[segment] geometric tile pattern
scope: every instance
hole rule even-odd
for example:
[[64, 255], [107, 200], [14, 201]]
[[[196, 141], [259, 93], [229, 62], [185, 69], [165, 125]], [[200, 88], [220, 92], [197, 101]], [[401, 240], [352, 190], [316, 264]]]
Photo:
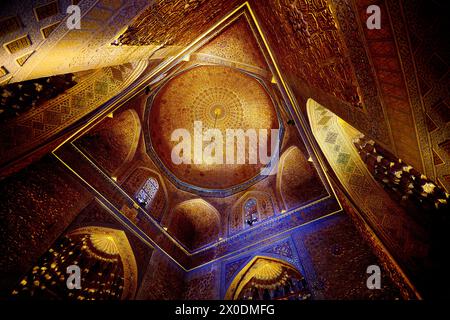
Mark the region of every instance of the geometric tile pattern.
[[264, 253], [269, 253], [278, 255], [284, 257], [289, 258], [293, 258], [293, 254], [292, 249], [289, 242], [287, 241], [285, 241], [270, 248], [264, 251]]
[[249, 257], [245, 257], [235, 261], [234, 261], [230, 263], [225, 266], [225, 284], [228, 285], [232, 278], [235, 274], [238, 269], [246, 262], [249, 260]]
[[[410, 77], [407, 83], [413, 109], [420, 113], [426, 113], [428, 119], [424, 119], [421, 123], [416, 123], [416, 128], [419, 136], [428, 140], [429, 147], [422, 149], [425, 164], [432, 167], [424, 172], [427, 176], [443, 186], [448, 193], [450, 189], [450, 181], [444, 178], [450, 174], [450, 155], [440, 148], [439, 144], [450, 138], [450, 128], [448, 124], [450, 120], [450, 92], [449, 88], [450, 78], [449, 52], [447, 43], [442, 41], [448, 36], [448, 18], [441, 14], [447, 10], [446, 2], [419, 0], [398, 0], [385, 2], [393, 16], [403, 15], [403, 19], [393, 19], [392, 26], [396, 39], [400, 59], [406, 65], [405, 75]], [[434, 169], [434, 175], [429, 173]], [[425, 9], [428, 14], [423, 14]]]
[[135, 62], [116, 66], [103, 68], [94, 72], [86, 77], [81, 82], [57, 97], [46, 102], [40, 106], [27, 112], [7, 123], [0, 128], [0, 163], [4, 163], [11, 160], [44, 143], [56, 134], [61, 132], [80, 119], [98, 108], [125, 88], [140, 75], [146, 66], [148, 62]]
[[[427, 140], [427, 133], [420, 137], [421, 132], [416, 132], [416, 126], [420, 124], [424, 119], [422, 109], [415, 113], [413, 109], [413, 103], [410, 103], [410, 94], [414, 92], [407, 89], [406, 75], [403, 74], [403, 67], [406, 66], [406, 62], [399, 58], [399, 53], [397, 50], [395, 38], [392, 29], [387, 8], [384, 3], [380, 3], [381, 17], [381, 29], [369, 30], [367, 27], [362, 29], [365, 36], [368, 53], [372, 63], [374, 71], [374, 75], [378, 81], [379, 91], [380, 97], [384, 104], [386, 114], [387, 114], [396, 155], [397, 157], [402, 159], [409, 163], [420, 171], [428, 174], [432, 174], [432, 168], [424, 168], [426, 164], [422, 162], [421, 146], [423, 151], [429, 148]], [[367, 1], [359, 1], [357, 5], [361, 24], [366, 22], [367, 16]], [[394, 24], [403, 19], [400, 18], [392, 19]], [[386, 1], [390, 3], [398, 2], [397, 0]], [[425, 163], [428, 159], [423, 157]], [[396, 16], [391, 13], [392, 17]]]
[[[58, 13], [38, 22], [33, 13], [33, 5], [47, 1], [11, 1], [2, 8], [2, 16], [16, 16], [21, 21], [20, 30], [3, 35], [0, 40], [2, 44], [14, 40], [17, 36], [28, 35], [32, 46], [14, 54], [10, 54], [5, 50], [0, 50], [0, 60], [10, 73], [1, 80], [9, 76], [13, 82], [18, 82], [58, 74], [75, 73], [81, 71], [98, 69], [109, 66], [122, 64], [131, 61], [136, 61], [148, 56], [151, 52], [150, 47], [118, 48], [109, 44], [119, 31], [126, 27], [141, 10], [157, 0], [85, 0], [76, 2], [80, 8], [82, 16], [81, 29], [68, 29], [65, 21], [71, 16], [66, 13], [66, 8], [75, 2], [70, 0], [58, 0]], [[51, 29], [40, 31], [44, 27], [48, 27]]]
[[[419, 260], [423, 261], [427, 254], [426, 230], [407, 215], [403, 209], [393, 201], [382, 187], [372, 177], [356, 150], [351, 141], [357, 131], [339, 123], [335, 115], [320, 105], [312, 101], [308, 106], [308, 114], [313, 133], [326, 158], [344, 187], [358, 205], [363, 211], [364, 217], [396, 259], [405, 262], [405, 266], [417, 264]], [[335, 145], [325, 142], [331, 133], [336, 134]], [[327, 122], [326, 126], [321, 125], [321, 120], [325, 115], [334, 117]], [[339, 148], [334, 147], [339, 144]]]

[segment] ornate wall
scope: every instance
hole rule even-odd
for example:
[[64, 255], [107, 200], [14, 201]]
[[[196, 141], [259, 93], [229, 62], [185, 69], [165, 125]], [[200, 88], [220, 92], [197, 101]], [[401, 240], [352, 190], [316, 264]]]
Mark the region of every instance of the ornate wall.
[[[394, 24], [394, 28], [399, 31], [396, 39], [403, 48], [409, 40], [411, 51], [412, 61], [408, 63], [408, 72], [415, 66], [417, 80], [413, 78], [408, 83], [408, 89], [413, 92], [412, 102], [424, 111], [423, 120], [418, 129], [420, 136], [429, 137], [430, 141], [430, 148], [425, 155], [430, 165], [434, 165], [437, 181], [449, 192], [450, 190], [450, 152], [449, 145], [450, 133], [448, 124], [450, 120], [450, 91], [448, 86], [449, 80], [449, 55], [450, 49], [447, 42], [443, 41], [446, 36], [445, 30], [449, 28], [449, 21], [441, 13], [446, 10], [443, 3], [432, 2], [420, 0], [402, 1], [398, 4], [388, 7], [397, 11], [402, 10], [404, 18], [404, 23], [398, 22]], [[407, 38], [403, 35], [407, 29]], [[404, 54], [401, 49], [402, 59]], [[418, 82], [417, 86], [414, 81]]]
[[219, 292], [220, 285], [219, 281], [220, 281], [219, 271], [217, 265], [211, 265], [204, 268], [187, 273], [185, 277], [184, 292], [183, 299], [190, 300], [213, 300], [220, 299]]
[[[448, 67], [446, 63], [445, 46], [440, 41], [438, 30], [445, 30], [445, 20], [433, 19], [438, 15], [425, 13], [418, 17], [418, 12], [443, 11], [438, 4], [429, 4], [423, 1], [295, 1], [289, 4], [279, 0], [275, 0], [263, 6], [256, 1], [251, 3], [274, 51], [280, 61], [280, 65], [299, 101], [312, 98], [329, 108], [343, 119], [365, 134], [376, 140], [399, 157], [411, 163], [428, 176], [435, 180], [439, 171], [441, 184], [445, 184], [446, 160], [445, 141], [449, 138], [445, 128], [447, 110], [446, 91], [442, 85], [447, 80]], [[335, 52], [343, 53], [351, 67], [334, 76], [318, 72], [306, 75], [296, 67], [303, 63], [314, 65], [318, 61], [324, 61], [323, 65], [328, 67], [331, 61], [343, 61], [338, 59], [326, 59], [321, 56], [312, 60], [307, 51], [299, 44], [313, 38], [309, 32], [302, 32], [301, 26], [315, 26], [316, 21], [322, 21], [324, 14], [327, 18], [331, 29], [341, 41], [335, 41]], [[331, 94], [334, 90], [321, 90], [326, 85], [318, 86], [321, 81], [333, 83], [334, 79], [341, 79], [341, 74], [345, 74], [347, 79], [355, 79], [349, 82], [357, 88], [356, 92], [361, 97], [363, 108], [353, 108]], [[364, 26], [367, 19], [366, 9], [371, 3], [380, 5], [382, 12], [382, 30], [369, 30]], [[326, 30], [313, 31], [320, 35], [314, 44], [322, 48], [316, 52], [330, 52], [327, 48], [332, 33]], [[428, 123], [434, 137], [430, 138], [426, 128]], [[417, 76], [422, 87], [422, 97], [419, 91]], [[435, 113], [430, 117], [425, 117], [424, 108], [428, 114]], [[429, 94], [433, 86], [435, 94]], [[313, 48], [311, 43], [304, 48]], [[356, 75], [352, 78], [352, 71]], [[322, 22], [322, 26], [328, 25]]]
[[92, 197], [81, 185], [77, 180], [70, 176], [55, 158], [46, 155], [42, 160], [11, 176], [1, 181], [0, 188], [0, 225], [1, 233], [0, 252], [2, 252], [0, 260], [1, 287], [2, 295], [18, 280], [20, 275], [28, 270], [33, 262], [38, 259], [69, 225]]
[[79, 120], [87, 116], [132, 83], [146, 68], [148, 62], [139, 62], [104, 68], [88, 74], [81, 79], [78, 84], [57, 97], [46, 102], [37, 108], [33, 109], [10, 121], [0, 127], [0, 147], [1, 165], [5, 164], [33, 151], [60, 136], [68, 129], [77, 124]]
[[[184, 299], [222, 299], [236, 276], [254, 257], [266, 257], [279, 259], [294, 266], [300, 273], [304, 275], [314, 299], [401, 299], [402, 295], [391, 279], [389, 274], [381, 262], [377, 259], [345, 213], [341, 213], [296, 230], [287, 235], [279, 236], [270, 242], [259, 246], [246, 248], [232, 256], [206, 265], [188, 272], [185, 279], [186, 286], [184, 295]], [[366, 270], [368, 266], [374, 264], [380, 266], [382, 274], [382, 290], [369, 290], [366, 286], [367, 275]]]
[[[303, 255], [309, 254], [316, 276], [316, 282], [312, 282], [313, 290], [320, 291], [324, 299], [401, 299], [401, 294], [394, 284], [378, 259], [374, 256], [366, 242], [362, 240], [360, 235], [346, 215], [332, 217], [338, 221], [333, 222], [329, 221], [319, 222], [322, 226], [316, 232], [315, 225], [309, 226], [302, 236], [293, 236], [301, 260]], [[379, 265], [382, 271], [382, 290], [368, 290], [366, 286], [367, 275], [366, 270], [369, 265]]]
[[[145, 243], [130, 236], [130, 242], [136, 254], [140, 287], [137, 298], [166, 299], [204, 297], [222, 298], [236, 273], [257, 254], [284, 259], [306, 275], [316, 298], [398, 298], [399, 294], [383, 271], [385, 287], [382, 291], [368, 291], [365, 286], [367, 264], [379, 263], [343, 213], [338, 213], [340, 206], [321, 177], [301, 140], [304, 135], [290, 131], [285, 142], [278, 177], [268, 177], [229, 196], [197, 200], [199, 195], [178, 189], [148, 154], [139, 123], [147, 121], [145, 112], [147, 96], [170, 72], [154, 78], [150, 86], [115, 113], [79, 141], [96, 134], [99, 140], [95, 145], [82, 147], [99, 166], [93, 166], [79, 153], [68, 153], [75, 170], [96, 189], [90, 194], [51, 158], [46, 158], [21, 172], [2, 181], [1, 217], [5, 220], [2, 245], [3, 259], [0, 269], [11, 278], [25, 271], [69, 225], [73, 228], [98, 223], [123, 227], [117, 218], [133, 229]], [[286, 78], [300, 102], [313, 96], [351, 123], [392, 150], [403, 154], [417, 163], [426, 141], [419, 140], [418, 147], [407, 150], [392, 140], [408, 137], [408, 143], [414, 142], [411, 129], [391, 133], [388, 121], [404, 120], [399, 126], [410, 126], [417, 110], [406, 105], [407, 95], [412, 96], [414, 83], [407, 79], [404, 88], [400, 73], [408, 67], [404, 59], [393, 76], [398, 83], [387, 83], [385, 71], [372, 67], [371, 60], [378, 58], [364, 47], [368, 42], [376, 50], [376, 39], [365, 39], [359, 28], [362, 18], [351, 1], [299, 0], [295, 1], [271, 0], [266, 3], [250, 1]], [[71, 62], [76, 70], [98, 65], [113, 51], [142, 53], [128, 45], [140, 44], [186, 46], [240, 1], [219, 1], [161, 2], [150, 6], [138, 17], [120, 40], [125, 45], [118, 48], [98, 47], [115, 28], [108, 29], [108, 23], [121, 25], [134, 16], [142, 1], [116, 15], [105, 7], [123, 8], [124, 2], [83, 1], [83, 6], [91, 5], [91, 30], [85, 33], [84, 44], [74, 41], [75, 33], [56, 28], [52, 36], [63, 37], [51, 47], [58, 56], [48, 58], [61, 63], [61, 71]], [[372, 224], [413, 273], [421, 268], [428, 251], [426, 233], [374, 185], [343, 139], [343, 135], [351, 135], [353, 131], [341, 132], [334, 115], [317, 105], [312, 127], [329, 157], [330, 164], [368, 212]], [[6, 148], [0, 152], [4, 161], [44, 144], [123, 90], [143, 72], [148, 63], [143, 62], [103, 68], [87, 74], [86, 81], [39, 108], [2, 127], [0, 141]], [[260, 53], [249, 54], [246, 50], [260, 49], [257, 43], [250, 40], [251, 31], [241, 18], [232, 28], [224, 29], [225, 38], [216, 35], [213, 40], [176, 67], [187, 67], [200, 63], [216, 63], [271, 80], [271, 75]], [[435, 72], [421, 84], [422, 100], [427, 100], [434, 139], [436, 168], [444, 185], [446, 177], [443, 152], [447, 150], [444, 122], [439, 122], [447, 109], [446, 91], [442, 89], [448, 74], [439, 72], [443, 53], [431, 54]], [[147, 216], [132, 199], [140, 184], [140, 168], [156, 171], [164, 193], [160, 192]], [[262, 223], [244, 231], [240, 202], [258, 193], [257, 203]], [[31, 57], [15, 76], [19, 79], [49, 72], [48, 66], [37, 67], [39, 52]], [[106, 196], [101, 202], [112, 210], [107, 217], [98, 213], [97, 205], [90, 205], [71, 223], [94, 194]], [[382, 105], [396, 94], [401, 94], [404, 115], [391, 110], [386, 115]], [[86, 44], [78, 60], [64, 57], [65, 48], [73, 49]], [[93, 42], [86, 41], [104, 25], [108, 31]], [[175, 259], [149, 245], [153, 240]], [[402, 26], [394, 25], [390, 36], [398, 36]], [[197, 249], [204, 245], [208, 246], [188, 256], [185, 248]], [[416, 40], [425, 47], [425, 35], [419, 33]], [[393, 42], [390, 38], [388, 49], [393, 65]], [[429, 53], [423, 48], [415, 53], [417, 59]], [[282, 112], [284, 124], [292, 120], [286, 112]], [[195, 268], [186, 274], [178, 264], [177, 259], [185, 268]], [[232, 236], [221, 240], [228, 230], [233, 230]], [[182, 121], [186, 110], [176, 110]], [[424, 168], [428, 174], [434, 170], [427, 163]], [[423, 87], [432, 83], [437, 86], [427, 91]], [[47, 205], [51, 208], [51, 217], [46, 216]], [[26, 258], [19, 257], [18, 252], [29, 253]], [[147, 28], [160, 23], [162, 28]], [[191, 207], [192, 201], [202, 203]]]
[[[58, 4], [56, 11], [47, 17], [39, 19], [34, 9], [52, 1], [34, 0], [28, 0], [17, 2], [12, 2], [2, 8], [1, 17], [16, 17], [19, 22], [18, 27], [10, 32], [0, 36], [0, 43], [4, 45], [25, 35], [28, 37], [30, 44], [20, 50], [11, 53], [5, 49], [0, 51], [0, 57], [1, 65], [7, 70], [6, 75], [0, 77], [0, 83], [10, 81], [17, 82], [52, 75], [101, 68], [136, 61], [149, 57], [157, 47], [153, 45], [137, 47], [124, 47], [110, 46], [115, 37], [137, 15], [152, 2], [141, 0], [126, 1], [122, 0], [86, 0], [79, 2], [81, 13], [81, 29], [69, 30], [65, 22], [69, 16], [66, 12], [67, 7], [73, 3], [69, 0], [54, 1]], [[46, 27], [52, 28], [44, 32]], [[17, 59], [21, 59], [20, 64]]]
[[[223, 17], [224, 14], [230, 11], [243, 1], [238, 0], [224, 1], [217, 1], [196, 0], [187, 2], [159, 1], [150, 6], [141, 13], [129, 27], [120, 39], [123, 44], [128, 46], [157, 44], [172, 45], [183, 47], [187, 45], [200, 35], [206, 31], [214, 22]], [[155, 25], [159, 28], [148, 28]]]
[[[427, 223], [421, 223], [389, 196], [370, 174], [352, 143], [352, 139], [358, 135], [358, 131], [344, 122], [328, 110], [311, 100], [308, 104], [308, 115], [314, 135], [329, 164], [342, 185], [363, 213], [364, 219], [409, 276], [418, 284], [427, 285], [422, 278], [427, 277], [427, 267], [430, 263], [430, 254], [431, 234]], [[427, 217], [422, 217], [422, 221]]]
[[184, 272], [171, 260], [161, 252], [158, 251], [153, 254], [148, 266], [148, 270], [143, 280], [139, 291], [136, 297], [139, 300], [178, 300], [182, 298], [184, 287]]

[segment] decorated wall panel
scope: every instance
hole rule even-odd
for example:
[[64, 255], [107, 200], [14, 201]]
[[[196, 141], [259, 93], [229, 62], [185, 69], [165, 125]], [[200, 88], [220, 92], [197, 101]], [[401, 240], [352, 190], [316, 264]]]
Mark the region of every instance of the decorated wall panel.
[[[45, 156], [42, 160], [15, 174], [3, 180], [0, 186], [0, 218], [1, 233], [0, 252], [2, 252], [0, 261], [1, 285], [1, 292], [15, 283], [21, 274], [26, 272], [33, 262], [40, 257], [72, 221], [91, 198], [90, 194], [83, 188], [81, 184], [68, 174], [55, 158]], [[44, 207], [43, 203], [50, 204]]]

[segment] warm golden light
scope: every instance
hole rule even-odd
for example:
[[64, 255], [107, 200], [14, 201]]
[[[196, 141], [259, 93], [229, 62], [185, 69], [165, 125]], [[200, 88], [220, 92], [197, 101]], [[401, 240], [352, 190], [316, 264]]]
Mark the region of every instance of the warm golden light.
[[118, 250], [117, 246], [113, 237], [109, 235], [99, 234], [92, 234], [90, 237], [92, 243], [95, 248], [100, 251], [111, 255], [115, 255], [119, 253]]
[[220, 116], [222, 113], [222, 112], [221, 108], [217, 107], [216, 109], [215, 107], [214, 113], [216, 117]]

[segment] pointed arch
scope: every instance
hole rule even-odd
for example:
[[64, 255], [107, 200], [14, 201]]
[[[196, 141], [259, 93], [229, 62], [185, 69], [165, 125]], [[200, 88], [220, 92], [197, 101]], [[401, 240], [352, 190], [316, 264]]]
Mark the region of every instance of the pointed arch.
[[246, 211], [245, 204], [252, 199], [254, 199], [256, 203], [256, 213], [253, 214], [258, 220], [253, 222], [255, 223], [259, 222], [274, 216], [277, 209], [273, 201], [272, 196], [268, 192], [262, 191], [247, 191], [238, 199], [229, 212], [228, 217], [228, 234], [232, 234], [240, 231], [245, 228], [250, 227], [248, 223], [246, 223]]
[[143, 184], [139, 189], [135, 195], [135, 197], [139, 204], [143, 206], [144, 208], [148, 209], [151, 205], [156, 196], [156, 195], [159, 190], [159, 185], [158, 181], [154, 178], [153, 177], [149, 177]]
[[290, 298], [303, 300], [311, 297], [305, 277], [301, 273], [295, 266], [283, 260], [271, 257], [263, 256], [255, 256], [238, 272], [227, 289], [225, 296], [225, 300], [251, 299], [280, 299], [285, 300]]
[[[429, 238], [427, 232], [422, 225], [413, 220], [409, 214], [395, 201], [390, 196], [374, 178], [360, 156], [353, 142], [354, 138], [360, 137], [361, 133], [329, 110], [310, 98], [307, 102], [307, 112], [313, 135], [329, 165], [337, 177], [341, 185], [347, 192], [358, 208], [360, 213], [356, 217], [372, 228], [386, 248], [400, 262], [406, 265], [416, 263], [427, 256], [428, 244], [425, 239]], [[392, 263], [392, 267], [396, 269], [415, 296], [417, 292], [397, 263], [392, 258], [388, 258]], [[420, 246], [423, 250], [417, 250]]]
[[[82, 300], [118, 300], [133, 299], [136, 293], [138, 276], [137, 265], [132, 248], [124, 231], [105, 227], [89, 226], [76, 229], [67, 233], [58, 239], [46, 253], [41, 257], [33, 268], [24, 277], [13, 291], [12, 295], [22, 298], [55, 299]], [[66, 273], [69, 267], [73, 268], [75, 266], [79, 268], [71, 269], [75, 277], [74, 282], [82, 286], [77, 290], [68, 290], [66, 281], [70, 279]]]
[[259, 211], [257, 205], [257, 200], [254, 198], [250, 198], [245, 201], [245, 202], [243, 206], [244, 216], [244, 221], [251, 226], [254, 223], [259, 221], [260, 220], [260, 216]]
[[[399, 208], [389, 197], [373, 178], [358, 153], [356, 148], [353, 143], [353, 139], [361, 134], [359, 131], [348, 124], [333, 113], [310, 98], [307, 102], [307, 112], [312, 132], [318, 144], [329, 164], [340, 181], [342, 185], [357, 203], [362, 208], [372, 212], [375, 216], [380, 215], [381, 203], [385, 210], [401, 215]], [[366, 196], [371, 193], [371, 197]]]
[[110, 228], [94, 226], [80, 228], [68, 233], [69, 237], [70, 235], [85, 234], [94, 235], [100, 238], [107, 237], [108, 240], [112, 240], [117, 249], [119, 255], [120, 255], [124, 273], [124, 285], [123, 292], [121, 297], [123, 300], [128, 299], [132, 299], [135, 295], [137, 288], [138, 273], [136, 260], [132, 248], [124, 231]]
[[158, 221], [161, 221], [168, 207], [169, 199], [166, 185], [161, 175], [156, 171], [144, 166], [138, 166], [131, 171], [131, 172], [125, 180], [122, 186], [127, 193], [137, 201], [139, 202], [137, 198], [140, 190], [145, 186], [146, 182], [153, 178], [157, 183], [158, 189], [153, 198], [153, 200], [148, 202], [147, 205], [143, 204], [142, 208]]

